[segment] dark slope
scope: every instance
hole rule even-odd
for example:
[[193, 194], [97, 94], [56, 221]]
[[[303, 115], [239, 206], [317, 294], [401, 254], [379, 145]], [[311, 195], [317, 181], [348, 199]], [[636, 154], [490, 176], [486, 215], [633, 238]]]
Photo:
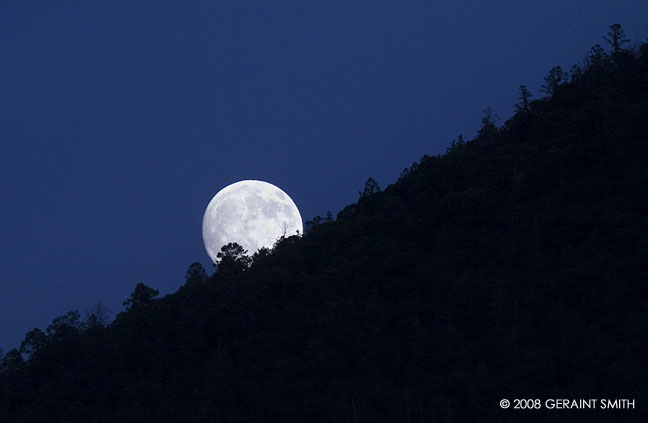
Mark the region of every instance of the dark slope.
[[[370, 194], [344, 209], [335, 221], [311, 225], [306, 237], [284, 239], [271, 254], [257, 256], [249, 271], [224, 270], [208, 278], [197, 265], [189, 268], [186, 284], [176, 293], [157, 300], [142, 285], [135, 291], [128, 309], [106, 327], [95, 320], [80, 322], [74, 312], [57, 320], [44, 332], [32, 331], [21, 347], [25, 361], [15, 350], [3, 357], [0, 378], [0, 422], [71, 422], [332, 421], [343, 422], [498, 421], [502, 419], [592, 421], [644, 421], [648, 396], [647, 287], [648, 279], [648, 43], [637, 52], [593, 53], [585, 70], [574, 69], [570, 82], [555, 86], [551, 97], [531, 102], [498, 130], [487, 118], [476, 140], [453, 143], [444, 156], [424, 158], [384, 191]], [[622, 411], [559, 411], [499, 410], [501, 398], [635, 398], [638, 409]]]

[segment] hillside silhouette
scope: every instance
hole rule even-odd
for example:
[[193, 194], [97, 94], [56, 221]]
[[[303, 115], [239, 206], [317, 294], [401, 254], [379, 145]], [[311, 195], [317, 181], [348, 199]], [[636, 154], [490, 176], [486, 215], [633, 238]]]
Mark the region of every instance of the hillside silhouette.
[[[612, 27], [607, 50], [595, 45], [583, 63], [566, 72], [557, 66], [549, 72], [544, 84], [545, 98], [522, 85], [515, 115], [498, 127], [492, 112], [486, 112], [477, 136], [468, 142], [458, 137], [441, 156], [426, 156], [404, 170], [398, 180], [383, 190], [370, 178], [357, 201], [336, 215], [310, 219], [304, 236], [281, 239], [272, 250], [263, 250], [250, 259], [234, 244], [223, 249], [221, 267], [210, 276], [199, 264], [190, 265], [183, 287], [160, 299], [156, 290], [139, 283], [114, 320], [109, 323], [99, 305], [87, 319], [73, 311], [56, 319], [46, 329], [29, 331], [19, 349], [5, 352], [0, 365], [0, 422], [428, 422], [557, 421], [645, 421], [648, 396], [648, 315], [648, 42], [628, 49], [621, 30]], [[499, 401], [504, 398], [635, 398], [635, 410], [500, 410]]]

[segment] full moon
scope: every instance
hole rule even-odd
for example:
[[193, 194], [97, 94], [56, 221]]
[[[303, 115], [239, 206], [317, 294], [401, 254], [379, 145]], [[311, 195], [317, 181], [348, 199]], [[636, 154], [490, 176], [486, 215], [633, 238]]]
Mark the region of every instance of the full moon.
[[238, 243], [251, 254], [264, 247], [271, 248], [280, 237], [298, 234], [303, 232], [302, 219], [298, 209], [290, 197], [283, 191], [270, 183], [254, 180], [245, 180], [228, 185], [217, 193], [209, 203], [203, 216], [202, 227], [203, 241], [208, 254], [215, 264], [217, 257], [217, 253], [221, 251], [221, 247], [232, 242]]

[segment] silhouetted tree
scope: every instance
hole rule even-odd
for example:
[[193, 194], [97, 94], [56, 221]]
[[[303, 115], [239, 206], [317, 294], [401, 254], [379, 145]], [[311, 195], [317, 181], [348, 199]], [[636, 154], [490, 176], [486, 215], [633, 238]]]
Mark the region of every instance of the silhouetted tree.
[[321, 224], [323, 219], [318, 215], [318, 216], [313, 217], [313, 219], [309, 220], [306, 221], [304, 227], [305, 225], [305, 232], [308, 233], [314, 229], [319, 225]]
[[19, 370], [24, 366], [24, 360], [19, 350], [14, 348], [6, 353], [0, 361], [0, 374], [7, 373]]
[[577, 64], [576, 64], [572, 66], [570, 74], [572, 84], [573, 83], [579, 82], [583, 74], [583, 70], [581, 66]]
[[544, 78], [545, 82], [545, 85], [542, 85], [541, 89], [547, 94], [551, 95], [554, 94], [556, 87], [565, 82], [566, 82], [567, 75], [563, 72], [560, 66], [554, 66], [550, 71], [548, 75]]
[[[464, 141], [463, 135], [459, 135], [457, 139], [455, 140], [453, 139], [450, 143], [450, 144], [446, 149], [446, 153], [451, 153], [459, 151], [463, 148], [465, 144], [465, 139]], [[410, 173], [411, 169], [406, 169], [408, 174]]]
[[47, 337], [54, 338], [63, 338], [77, 333], [80, 328], [80, 314], [76, 309], [61, 316], [56, 317], [46, 329]]
[[242, 246], [237, 243], [229, 243], [223, 246], [217, 256], [219, 260], [217, 263], [218, 272], [221, 274], [238, 274], [248, 269], [252, 261], [252, 260], [247, 254], [248, 252]]
[[122, 303], [126, 308], [127, 311], [135, 307], [144, 306], [152, 303], [155, 298], [159, 295], [159, 291], [151, 288], [142, 283], [137, 283], [135, 288], [128, 299]]
[[528, 112], [529, 108], [529, 100], [532, 96], [531, 92], [527, 89], [526, 85], [521, 85], [519, 88], [519, 98], [520, 102], [515, 105], [516, 111]]
[[624, 38], [625, 36], [624, 32], [620, 24], [616, 23], [610, 26], [611, 31], [608, 33], [608, 37], [604, 37], [604, 40], [612, 46], [614, 54], [618, 54], [622, 49], [622, 45], [629, 42], [629, 39]]
[[588, 68], [592, 68], [594, 70], [598, 69], [603, 66], [606, 58], [606, 54], [604, 49], [598, 44], [595, 44], [590, 50], [588, 54], [587, 61]]
[[86, 322], [85, 324], [89, 327], [102, 327], [107, 325], [110, 321], [111, 311], [102, 301], [98, 301], [97, 303], [87, 310], [86, 315]]
[[496, 125], [498, 118], [492, 107], [488, 106], [488, 107], [484, 109], [483, 114], [481, 121], [481, 126], [478, 132], [477, 137], [477, 141], [491, 141], [495, 139], [497, 135], [497, 129]]
[[35, 327], [35, 329], [27, 333], [25, 337], [20, 346], [19, 350], [21, 354], [25, 354], [29, 357], [35, 352], [43, 349], [47, 345], [48, 341], [48, 336], [41, 330]]
[[254, 253], [251, 259], [252, 263], [262, 260], [267, 257], [271, 254], [271, 250], [265, 247], [261, 247], [258, 251]]
[[365, 183], [363, 192], [359, 192], [359, 194], [360, 198], [364, 198], [376, 193], [381, 192], [381, 189], [376, 181], [373, 177], [369, 177]]
[[203, 267], [201, 263], [195, 262], [190, 265], [185, 275], [185, 279], [187, 283], [202, 282], [207, 279], [207, 274]]

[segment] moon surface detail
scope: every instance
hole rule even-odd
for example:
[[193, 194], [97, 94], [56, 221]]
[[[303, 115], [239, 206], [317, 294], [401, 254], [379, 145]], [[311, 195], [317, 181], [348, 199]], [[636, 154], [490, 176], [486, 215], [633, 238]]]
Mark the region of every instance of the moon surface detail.
[[302, 219], [298, 209], [293, 201], [284, 191], [269, 183], [256, 180], [243, 180], [227, 186], [218, 192], [209, 203], [204, 214], [202, 224], [202, 231], [205, 248], [212, 261], [216, 264], [217, 256], [223, 245], [234, 242], [242, 246], [251, 255], [263, 247], [271, 248], [280, 237], [303, 233]]

